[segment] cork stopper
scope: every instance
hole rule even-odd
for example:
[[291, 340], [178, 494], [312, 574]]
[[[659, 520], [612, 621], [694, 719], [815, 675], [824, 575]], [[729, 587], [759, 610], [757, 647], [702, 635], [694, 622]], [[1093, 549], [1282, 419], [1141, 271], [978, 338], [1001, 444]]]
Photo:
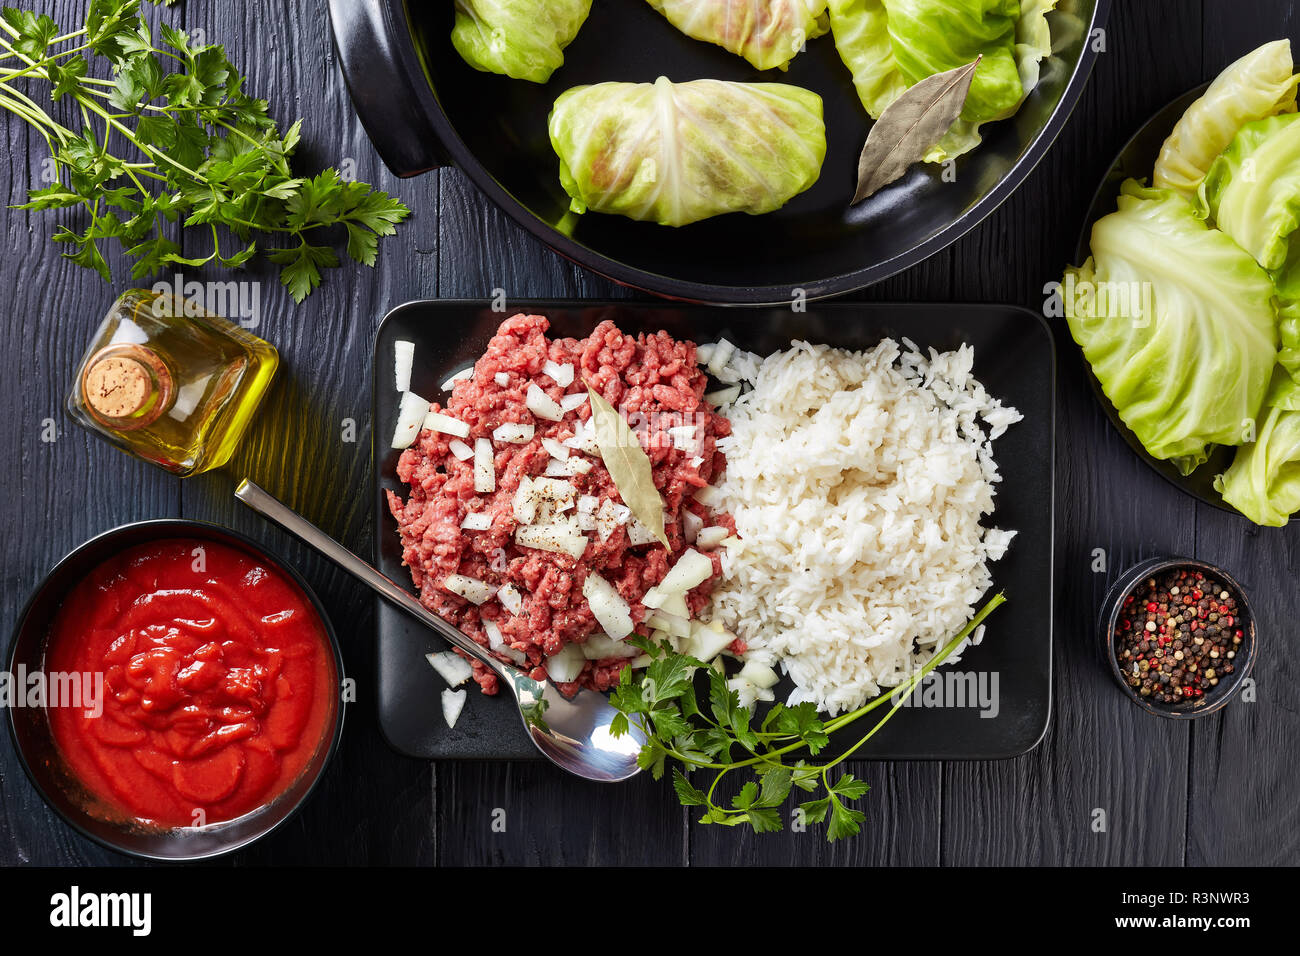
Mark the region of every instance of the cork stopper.
[[105, 347], [88, 360], [81, 375], [81, 396], [87, 411], [102, 424], [117, 430], [133, 430], [152, 424], [169, 407], [174, 396], [172, 379], [169, 369], [157, 354], [150, 349], [136, 344], [119, 344]]
[[85, 398], [88, 405], [102, 417], [116, 419], [128, 418], [140, 412], [149, 403], [153, 390], [150, 374], [143, 364], [135, 359], [124, 357], [108, 357], [97, 362], [87, 370], [85, 381]]

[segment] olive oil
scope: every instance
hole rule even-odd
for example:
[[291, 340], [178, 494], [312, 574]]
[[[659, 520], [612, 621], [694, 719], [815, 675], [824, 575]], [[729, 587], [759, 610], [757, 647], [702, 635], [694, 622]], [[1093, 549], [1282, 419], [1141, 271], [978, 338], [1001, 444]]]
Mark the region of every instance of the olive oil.
[[237, 325], [162, 291], [130, 290], [118, 299], [97, 331], [78, 370], [67, 403], [70, 414], [80, 424], [124, 450], [182, 477], [219, 467], [229, 459], [252, 418], [279, 365], [276, 348]]

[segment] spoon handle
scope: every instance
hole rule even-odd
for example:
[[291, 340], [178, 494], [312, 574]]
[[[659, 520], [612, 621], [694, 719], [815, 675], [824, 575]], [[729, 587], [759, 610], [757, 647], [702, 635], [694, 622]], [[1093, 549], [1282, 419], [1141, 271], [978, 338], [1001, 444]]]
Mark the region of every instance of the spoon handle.
[[490, 667], [505, 680], [513, 680], [502, 664], [484, 652], [481, 646], [458, 629], [427, 609], [406, 590], [250, 480], [244, 478], [235, 491], [236, 498], [261, 515], [299, 538], [386, 599], [420, 620], [454, 645]]

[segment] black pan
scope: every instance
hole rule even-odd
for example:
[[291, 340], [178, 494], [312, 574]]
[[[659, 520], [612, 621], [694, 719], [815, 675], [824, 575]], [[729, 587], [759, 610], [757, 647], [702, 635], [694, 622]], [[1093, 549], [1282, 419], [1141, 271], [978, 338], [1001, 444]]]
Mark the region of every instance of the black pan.
[[[870, 123], [829, 35], [811, 41], [786, 72], [755, 70], [733, 53], [685, 37], [643, 0], [596, 0], [590, 17], [566, 53], [566, 61], [545, 86], [474, 71], [450, 45], [454, 4], [388, 0], [330, 0], [331, 19], [343, 70], [358, 113], [382, 158], [397, 175], [410, 176], [453, 162], [518, 223], [569, 259], [618, 282], [669, 297], [698, 301], [760, 304], [821, 297], [863, 288], [933, 255], [971, 229], [1007, 198], [1041, 159], [1077, 101], [1095, 58], [1098, 33], [1109, 11], [1110, 0], [1063, 0], [1050, 20], [1056, 52], [1044, 62], [1042, 80], [1014, 118], [985, 127], [985, 142], [947, 175], [933, 166], [913, 169], [904, 178], [850, 211], [857, 162]], [[605, 215], [566, 216], [568, 205], [545, 127], [554, 98], [571, 86], [610, 80], [650, 82], [662, 74], [676, 81], [710, 77], [731, 80], [789, 82], [821, 94], [828, 131], [828, 153], [819, 183], [777, 212], [759, 217], [734, 214], [676, 229]]]

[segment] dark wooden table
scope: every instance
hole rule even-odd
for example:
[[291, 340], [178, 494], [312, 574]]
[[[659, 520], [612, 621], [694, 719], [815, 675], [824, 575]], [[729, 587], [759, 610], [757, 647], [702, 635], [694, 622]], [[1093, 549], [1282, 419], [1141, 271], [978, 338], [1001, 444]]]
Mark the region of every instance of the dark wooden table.
[[[4, 539], [3, 642], [27, 594], [60, 556], [98, 531], [139, 519], [181, 515], [231, 525], [287, 555], [325, 598], [359, 688], [340, 750], [317, 794], [288, 827], [224, 863], [375, 864], [574, 863], [597, 864], [1279, 864], [1300, 862], [1300, 804], [1294, 796], [1300, 752], [1300, 670], [1296, 657], [1300, 528], [1266, 531], [1181, 495], [1143, 465], [1111, 430], [1085, 384], [1076, 348], [1059, 334], [1057, 591], [1054, 711], [1047, 737], [1032, 754], [1003, 762], [855, 763], [851, 770], [871, 782], [862, 836], [831, 846], [816, 831], [763, 836], [695, 825], [666, 786], [643, 778], [615, 788], [584, 785], [541, 763], [424, 763], [389, 751], [376, 727], [371, 596], [233, 501], [233, 484], [246, 473], [362, 554], [370, 550], [368, 372], [371, 337], [385, 311], [413, 297], [486, 297], [499, 287], [513, 297], [619, 297], [629, 293], [554, 256], [499, 213], [453, 168], [399, 183], [382, 168], [351, 111], [321, 4], [303, 0], [189, 1], [156, 16], [225, 44], [282, 123], [305, 117], [304, 164], [356, 163], [358, 177], [400, 195], [417, 212], [396, 238], [384, 242], [376, 269], [340, 269], [299, 308], [264, 271], [262, 333], [281, 349], [286, 367], [250, 438], [225, 470], [181, 482], [117, 452], [74, 427], [61, 408], [73, 367], [116, 291], [55, 253], [51, 215], [2, 210], [4, 279], [0, 308], [8, 356], [3, 383], [0, 536]], [[862, 294], [877, 300], [1002, 301], [1038, 308], [1069, 258], [1092, 190], [1119, 146], [1150, 113], [1265, 40], [1298, 34], [1300, 11], [1282, 0], [1118, 0], [1091, 83], [1061, 137], [1013, 198], [962, 241], [918, 267]], [[1093, 653], [1093, 620], [1108, 581], [1139, 558], [1170, 553], [1194, 555], [1226, 566], [1254, 596], [1263, 640], [1256, 672], [1257, 698], [1191, 724], [1148, 718], [1119, 694]], [[78, 837], [46, 808], [26, 779], [6, 735], [0, 746], [0, 864], [121, 864], [128, 860]], [[0, 193], [5, 204], [20, 202], [39, 174], [44, 144], [17, 121], [7, 120]], [[60, 23], [81, 22], [85, 0], [44, 0]], [[46, 442], [46, 419], [56, 422], [57, 438]]]

